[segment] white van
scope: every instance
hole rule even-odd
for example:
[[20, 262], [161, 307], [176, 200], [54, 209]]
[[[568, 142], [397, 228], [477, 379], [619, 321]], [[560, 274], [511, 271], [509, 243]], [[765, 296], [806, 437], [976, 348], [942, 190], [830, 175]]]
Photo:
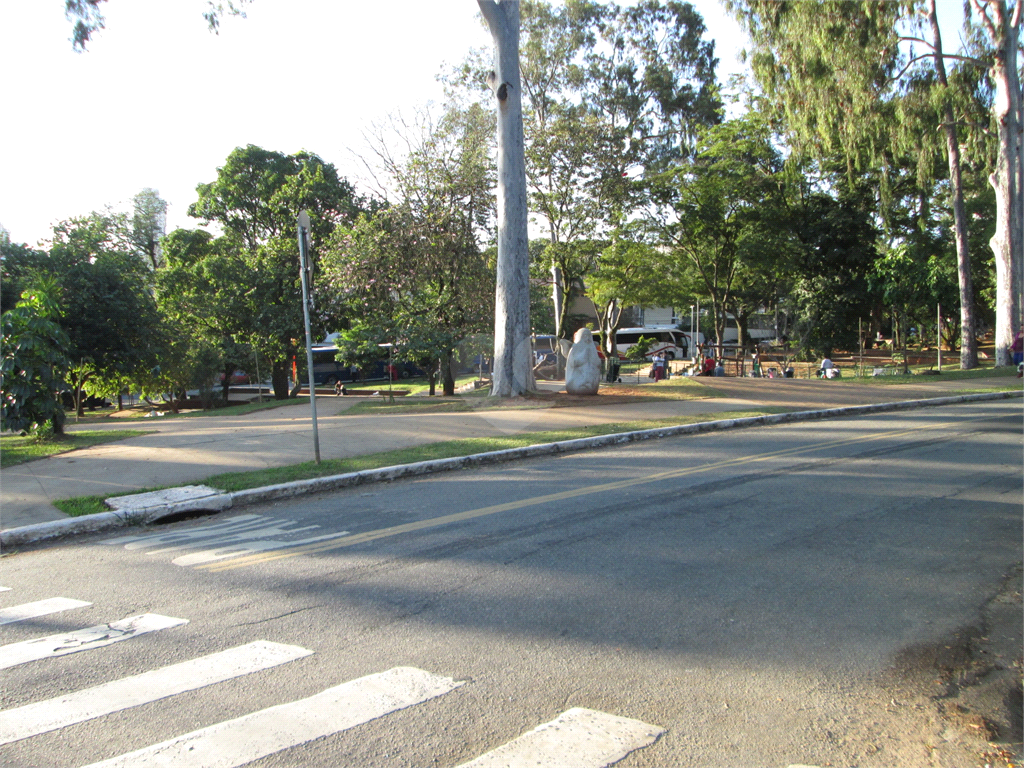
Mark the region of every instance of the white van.
[[[642, 336], [654, 340], [646, 352], [646, 357], [651, 358], [655, 353], [660, 353], [668, 359], [678, 359], [689, 358], [694, 352], [693, 340], [694, 334], [688, 331], [680, 331], [674, 326], [651, 326], [619, 329], [616, 333], [616, 347], [620, 357], [624, 357], [627, 351], [637, 343]], [[704, 334], [697, 334], [698, 342], [704, 342]], [[600, 334], [595, 333], [595, 338], [599, 338]]]

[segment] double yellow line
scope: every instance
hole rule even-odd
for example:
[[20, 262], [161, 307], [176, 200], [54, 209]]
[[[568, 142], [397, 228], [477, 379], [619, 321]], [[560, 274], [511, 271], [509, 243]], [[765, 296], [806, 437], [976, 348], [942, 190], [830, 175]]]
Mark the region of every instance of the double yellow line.
[[697, 466], [657, 473], [638, 478], [594, 485], [572, 490], [538, 496], [370, 531], [319, 543], [251, 555], [199, 566], [197, 570], [221, 572], [282, 559], [325, 552], [394, 536], [423, 530], [509, 511], [662, 481], [742, 465], [747, 465], [824, 449], [883, 439], [894, 436], [905, 436], [915, 432], [940, 429], [963, 424], [963, 422], [944, 422], [905, 429], [884, 431], [856, 437], [833, 440], [751, 456], [732, 458]]

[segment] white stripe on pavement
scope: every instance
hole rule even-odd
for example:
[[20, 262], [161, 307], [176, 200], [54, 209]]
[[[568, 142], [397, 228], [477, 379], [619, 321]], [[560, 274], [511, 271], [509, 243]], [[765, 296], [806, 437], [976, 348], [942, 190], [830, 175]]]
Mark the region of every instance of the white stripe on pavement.
[[180, 766], [184, 768], [234, 768], [293, 746], [345, 730], [396, 711], [447, 693], [463, 683], [413, 668], [400, 667], [350, 681], [305, 699], [277, 706], [224, 722], [130, 753], [90, 765], [85, 768], [147, 768]]
[[188, 620], [152, 614], [144, 614], [137, 616], [129, 617], [113, 623], [95, 626], [69, 633], [59, 634], [0, 647], [0, 670], [29, 662], [104, 646], [150, 632], [186, 624]]
[[4, 586], [0, 586], [0, 592], [7, 591], [11, 591], [12, 588]]
[[572, 708], [552, 721], [544, 724], [504, 745], [465, 764], [459, 768], [600, 768], [613, 764], [635, 750], [648, 746], [665, 732], [663, 728], [589, 709]]
[[38, 601], [0, 610], [0, 625], [12, 623], [55, 613], [75, 608], [89, 606], [93, 603], [73, 599], [57, 597]]
[[261, 641], [256, 641], [248, 644], [79, 691], [60, 697], [3, 711], [0, 715], [0, 745], [59, 729], [74, 724], [279, 665], [310, 655], [314, 652], [297, 646]]

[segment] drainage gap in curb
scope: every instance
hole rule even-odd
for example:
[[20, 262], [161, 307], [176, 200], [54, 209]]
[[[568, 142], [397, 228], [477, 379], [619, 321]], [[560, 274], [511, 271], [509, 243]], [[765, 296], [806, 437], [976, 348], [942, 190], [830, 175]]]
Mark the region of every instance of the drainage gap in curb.
[[223, 510], [209, 509], [196, 509], [169, 513], [165, 515], [147, 521], [149, 525], [164, 525], [216, 515]]

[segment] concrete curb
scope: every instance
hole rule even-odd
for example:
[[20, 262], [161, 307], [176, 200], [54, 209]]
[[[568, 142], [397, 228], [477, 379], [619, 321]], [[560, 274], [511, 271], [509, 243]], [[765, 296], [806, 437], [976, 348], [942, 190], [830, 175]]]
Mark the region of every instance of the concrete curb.
[[445, 459], [433, 460], [274, 485], [137, 509], [127, 509], [31, 525], [0, 531], [0, 550], [71, 535], [98, 532], [131, 525], [145, 524], [173, 514], [201, 510], [222, 511], [235, 507], [355, 486], [543, 456], [569, 453], [653, 439], [734, 429], [949, 405], [1024, 397], [1024, 391], [982, 393], [809, 411], [792, 412], [762, 416], [720, 420], [556, 442]]

